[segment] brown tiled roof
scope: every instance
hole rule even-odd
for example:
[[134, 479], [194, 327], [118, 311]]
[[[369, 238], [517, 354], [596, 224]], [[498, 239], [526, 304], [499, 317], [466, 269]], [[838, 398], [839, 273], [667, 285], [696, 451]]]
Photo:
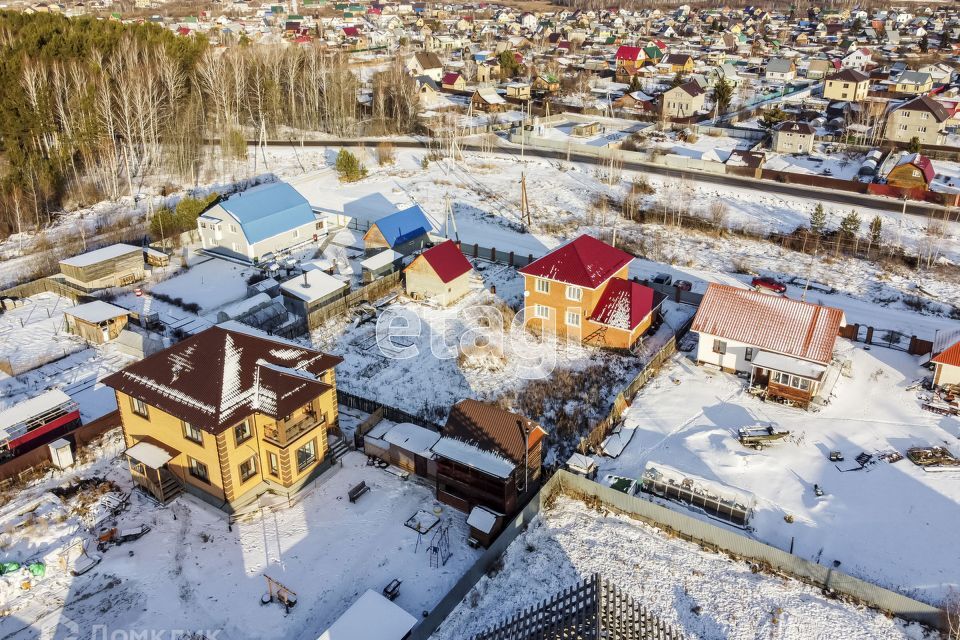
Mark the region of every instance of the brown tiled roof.
[[257, 335], [250, 331], [215, 326], [105, 378], [104, 384], [216, 435], [255, 411], [277, 418], [285, 416], [332, 387], [318, 380], [321, 374], [342, 362], [342, 358], [304, 347], [290, 341]]
[[711, 283], [697, 311], [691, 330], [696, 332], [736, 341], [770, 351], [824, 364], [830, 363], [839, 328], [844, 323], [844, 314], [840, 309], [822, 306], [788, 298], [730, 286]]
[[495, 405], [467, 399], [459, 402], [452, 407], [449, 416], [443, 429], [443, 436], [449, 437], [472, 443], [485, 450], [492, 451], [513, 461], [518, 464], [524, 460], [524, 445], [517, 422], [522, 421], [525, 427], [529, 429], [528, 443], [531, 448], [546, 435], [546, 431], [536, 423], [520, 415], [504, 410]]
[[920, 95], [893, 109], [896, 110], [924, 111], [932, 114], [938, 123], [946, 121], [950, 115], [945, 107], [937, 101], [927, 95]]
[[846, 68], [836, 73], [831, 75], [826, 78], [827, 81], [837, 81], [858, 83], [866, 81], [870, 78], [867, 74], [855, 69]]

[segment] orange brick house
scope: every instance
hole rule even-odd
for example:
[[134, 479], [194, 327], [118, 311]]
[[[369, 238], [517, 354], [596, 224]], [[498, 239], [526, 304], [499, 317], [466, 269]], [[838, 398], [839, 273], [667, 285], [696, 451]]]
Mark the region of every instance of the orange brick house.
[[525, 317], [528, 328], [537, 333], [553, 333], [586, 343], [613, 348], [630, 349], [653, 324], [665, 296], [627, 278], [632, 256], [588, 235], [582, 235], [520, 270], [525, 280]]

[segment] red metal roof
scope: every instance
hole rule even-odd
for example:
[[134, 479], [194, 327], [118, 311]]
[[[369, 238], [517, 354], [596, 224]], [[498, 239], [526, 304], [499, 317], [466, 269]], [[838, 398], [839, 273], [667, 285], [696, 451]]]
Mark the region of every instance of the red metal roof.
[[656, 294], [653, 289], [635, 282], [619, 278], [613, 278], [608, 284], [589, 319], [599, 323], [631, 331], [639, 325], [666, 297], [661, 294]]
[[442, 78], [441, 83], [444, 85], [453, 85], [458, 79], [460, 75], [459, 73], [452, 72], [445, 74]]
[[422, 256], [430, 265], [444, 283], [448, 283], [458, 277], [470, 271], [473, 267], [453, 240], [448, 240], [441, 244], [433, 247], [424, 252]]
[[695, 317], [691, 331], [736, 341], [767, 350], [827, 365], [832, 359], [833, 347], [844, 318], [842, 310], [741, 288], [711, 283], [708, 288]]
[[641, 47], [621, 45], [616, 52], [616, 60], [629, 60], [636, 61], [641, 59], [643, 55], [643, 51]]
[[592, 289], [597, 287], [629, 263], [634, 257], [588, 235], [581, 236], [551, 252], [520, 270], [522, 274], [551, 279], [565, 283]]
[[960, 341], [958, 341], [932, 359], [933, 362], [939, 364], [960, 367]]

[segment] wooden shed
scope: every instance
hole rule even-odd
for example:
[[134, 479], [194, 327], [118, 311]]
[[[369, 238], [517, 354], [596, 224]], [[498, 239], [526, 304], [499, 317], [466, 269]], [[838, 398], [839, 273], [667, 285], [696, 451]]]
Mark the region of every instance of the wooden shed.
[[382, 422], [364, 436], [364, 452], [368, 455], [377, 457], [420, 477], [436, 478], [436, 465], [431, 447], [438, 442], [441, 436], [438, 432], [410, 423], [392, 424], [388, 422]]
[[129, 310], [98, 300], [67, 309], [64, 313], [66, 329], [69, 333], [80, 336], [90, 344], [102, 344], [116, 339], [128, 324]]
[[480, 546], [488, 548], [503, 527], [504, 516], [482, 506], [475, 506], [470, 512], [467, 519], [467, 523], [470, 529], [470, 536], [469, 543], [473, 546]]
[[321, 270], [310, 270], [281, 284], [280, 291], [284, 305], [290, 312], [300, 316], [305, 317], [314, 311], [346, 296], [350, 292], [348, 284]]
[[67, 283], [86, 291], [92, 291], [106, 288], [130, 285], [143, 280], [145, 275], [143, 250], [139, 247], [126, 244], [115, 244], [59, 261], [60, 271]]
[[572, 126], [571, 133], [572, 136], [583, 137], [589, 137], [597, 135], [601, 132], [601, 126], [599, 122], [595, 121], [591, 121], [589, 122], [577, 123]]

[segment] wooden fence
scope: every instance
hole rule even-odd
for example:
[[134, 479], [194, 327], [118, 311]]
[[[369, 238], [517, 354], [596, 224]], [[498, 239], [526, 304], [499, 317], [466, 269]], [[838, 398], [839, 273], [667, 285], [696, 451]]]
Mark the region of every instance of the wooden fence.
[[636, 395], [659, 371], [663, 365], [671, 356], [677, 352], [677, 345], [690, 329], [693, 322], [692, 317], [678, 329], [673, 337], [662, 347], [654, 355], [637, 375], [615, 398], [609, 414], [592, 428], [590, 433], [581, 439], [577, 451], [586, 454], [592, 449], [596, 450], [620, 420]]
[[402, 279], [402, 272], [397, 271], [378, 279], [373, 282], [358, 289], [341, 298], [310, 312], [307, 318], [307, 330], [313, 330], [335, 317], [345, 314], [354, 306], [362, 302], [372, 302], [386, 295], [399, 287]]
[[679, 640], [685, 636], [650, 612], [639, 602], [597, 574], [593, 574], [581, 582], [558, 593], [536, 607], [523, 610], [489, 630], [473, 636], [473, 640], [555, 640], [560, 638], [574, 640], [597, 640], [601, 638], [615, 638], [619, 640]]
[[350, 408], [374, 415], [379, 413], [381, 417], [397, 423], [411, 423], [438, 432], [443, 431], [441, 426], [420, 416], [415, 415], [401, 409], [382, 404], [364, 397], [344, 391], [338, 387], [337, 391], [338, 403]]
[[54, 293], [62, 297], [68, 298], [79, 304], [95, 299], [84, 291], [48, 277], [44, 277], [0, 291], [0, 299], [7, 298], [25, 298], [47, 292]]
[[923, 355], [933, 352], [933, 342], [919, 338], [914, 335], [908, 336], [896, 330], [877, 329], [873, 327], [856, 324], [842, 326], [839, 332], [840, 337], [870, 345], [880, 346], [905, 351], [911, 355]]

